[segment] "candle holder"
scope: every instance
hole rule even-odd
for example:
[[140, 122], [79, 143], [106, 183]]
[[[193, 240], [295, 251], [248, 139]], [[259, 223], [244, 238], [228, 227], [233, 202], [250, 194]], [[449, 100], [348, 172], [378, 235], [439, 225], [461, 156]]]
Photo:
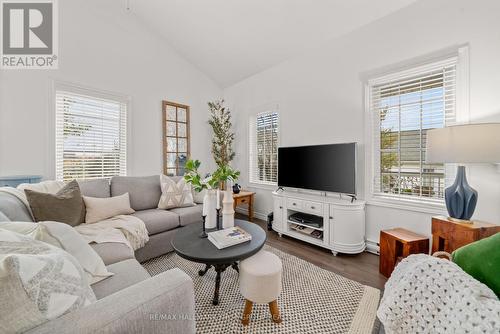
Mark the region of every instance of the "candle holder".
[[209, 236], [206, 233], [205, 223], [206, 219], [206, 215], [205, 215], [203, 216], [202, 217], [203, 222], [202, 229], [202, 233], [200, 234], [200, 238], [206, 238]]
[[220, 230], [221, 229], [220, 214], [221, 209], [220, 208], [216, 208], [216, 213], [217, 211], [216, 218], [216, 226], [217, 230]]

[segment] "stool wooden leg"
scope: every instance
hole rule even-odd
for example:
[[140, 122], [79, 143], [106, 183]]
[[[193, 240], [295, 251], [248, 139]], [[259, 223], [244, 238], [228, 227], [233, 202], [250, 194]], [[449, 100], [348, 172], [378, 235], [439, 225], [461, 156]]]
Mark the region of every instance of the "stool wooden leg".
[[275, 300], [269, 303], [269, 305], [270, 311], [272, 316], [272, 320], [276, 323], [281, 323], [282, 319], [281, 319], [277, 302], [277, 300]]
[[245, 305], [243, 313], [242, 322], [242, 324], [246, 326], [247, 324], [248, 326], [249, 322], [252, 310], [253, 302], [248, 300], [245, 300]]

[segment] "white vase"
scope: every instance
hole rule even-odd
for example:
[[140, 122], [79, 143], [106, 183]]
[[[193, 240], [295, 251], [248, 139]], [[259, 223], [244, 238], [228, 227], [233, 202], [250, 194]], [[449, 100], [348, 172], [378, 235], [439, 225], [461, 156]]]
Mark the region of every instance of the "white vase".
[[214, 190], [207, 190], [203, 199], [203, 211], [206, 215], [205, 225], [206, 229], [211, 229], [216, 228], [216, 191]]
[[234, 227], [234, 213], [235, 213], [233, 205], [234, 201], [231, 190], [226, 190], [224, 192], [222, 212], [222, 227], [225, 228]]

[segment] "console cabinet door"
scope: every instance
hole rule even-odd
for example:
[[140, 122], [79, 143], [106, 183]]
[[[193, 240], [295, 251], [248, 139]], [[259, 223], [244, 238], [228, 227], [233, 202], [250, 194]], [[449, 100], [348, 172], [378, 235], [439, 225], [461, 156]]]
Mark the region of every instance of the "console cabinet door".
[[274, 217], [273, 218], [273, 229], [277, 231], [283, 231], [284, 227], [284, 223], [283, 218], [284, 217], [283, 212], [284, 210], [283, 199], [284, 198], [275, 196], [274, 199], [274, 204], [273, 213]]

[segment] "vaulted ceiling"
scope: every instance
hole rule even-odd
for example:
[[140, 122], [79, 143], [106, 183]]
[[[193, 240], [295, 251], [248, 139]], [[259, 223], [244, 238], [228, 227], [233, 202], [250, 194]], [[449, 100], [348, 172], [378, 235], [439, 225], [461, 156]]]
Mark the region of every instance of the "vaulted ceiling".
[[122, 4], [128, 3], [131, 13], [150, 29], [155, 31], [179, 53], [218, 83], [222, 87], [226, 87], [301, 53], [310, 48], [345, 34], [410, 4], [416, 0], [125, 0]]

